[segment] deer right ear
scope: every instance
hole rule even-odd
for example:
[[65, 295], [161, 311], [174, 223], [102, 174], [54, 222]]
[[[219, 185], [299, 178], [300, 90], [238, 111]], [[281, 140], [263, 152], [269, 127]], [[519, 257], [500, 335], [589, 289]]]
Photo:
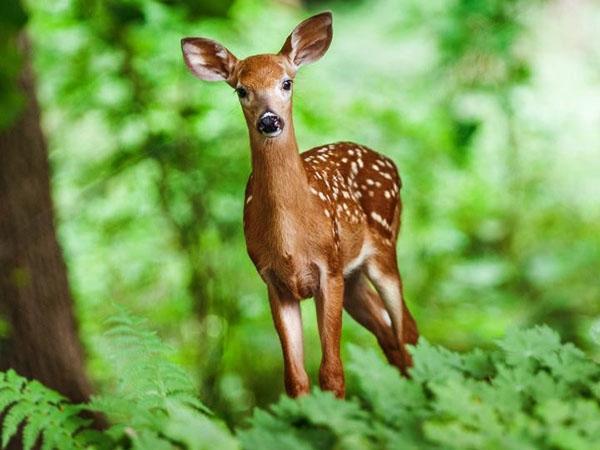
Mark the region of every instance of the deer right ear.
[[300, 23], [293, 31], [287, 39], [279, 54], [286, 56], [296, 69], [305, 64], [311, 63], [321, 58], [325, 53], [329, 47], [331, 42], [333, 33], [332, 28], [332, 16], [331, 12], [324, 12], [307, 19]]
[[184, 60], [189, 69], [199, 78], [206, 81], [227, 81], [230, 85], [234, 84], [232, 79], [234, 70], [238, 61], [236, 57], [220, 44], [213, 40], [202, 38], [183, 38], [181, 42]]

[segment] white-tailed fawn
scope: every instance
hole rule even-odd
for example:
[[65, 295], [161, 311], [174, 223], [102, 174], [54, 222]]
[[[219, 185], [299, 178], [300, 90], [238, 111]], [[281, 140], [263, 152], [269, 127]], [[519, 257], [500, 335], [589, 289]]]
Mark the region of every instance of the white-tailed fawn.
[[404, 345], [417, 343], [418, 335], [416, 324], [404, 302], [402, 283], [397, 264], [396, 245], [401, 217], [400, 178], [392, 160], [364, 146], [349, 142], [341, 142], [320, 146], [299, 154], [292, 118], [293, 81], [299, 67], [322, 58], [332, 41], [332, 14], [325, 11], [302, 22], [291, 33], [278, 53], [256, 55], [240, 60], [218, 42], [203, 38], [184, 38], [182, 42], [184, 60], [189, 69], [202, 80], [226, 82], [237, 91], [249, 132], [252, 168], [245, 192], [244, 230], [248, 254], [266, 285], [273, 319], [283, 350], [285, 388], [289, 396], [298, 396], [309, 392], [309, 379], [304, 367], [303, 336], [300, 300], [311, 297], [315, 299], [322, 354], [319, 376], [320, 388], [333, 391], [339, 398], [344, 396], [345, 386], [340, 347], [343, 307], [356, 320], [375, 335], [389, 362], [404, 372], [413, 363]]

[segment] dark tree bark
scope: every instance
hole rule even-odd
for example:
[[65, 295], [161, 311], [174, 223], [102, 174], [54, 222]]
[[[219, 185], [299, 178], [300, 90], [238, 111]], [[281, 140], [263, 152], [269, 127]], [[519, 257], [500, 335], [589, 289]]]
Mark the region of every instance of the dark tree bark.
[[20, 118], [7, 129], [0, 131], [0, 316], [7, 329], [0, 340], [0, 370], [14, 368], [20, 375], [38, 380], [76, 402], [83, 401], [89, 397], [91, 390], [85, 374], [83, 352], [78, 336], [65, 265], [56, 237], [50, 187], [47, 147], [40, 125], [40, 115], [35, 93], [35, 85], [30, 66], [30, 47], [23, 42], [24, 67], [20, 81], [26, 104]]

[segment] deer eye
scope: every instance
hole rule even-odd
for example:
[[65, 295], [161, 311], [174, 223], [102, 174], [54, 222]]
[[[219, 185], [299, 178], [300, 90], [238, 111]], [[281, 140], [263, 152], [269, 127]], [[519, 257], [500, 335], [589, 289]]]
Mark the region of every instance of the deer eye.
[[292, 84], [292, 80], [284, 80], [282, 84], [282, 88], [287, 91], [291, 90]]
[[236, 90], [237, 94], [239, 98], [244, 98], [246, 97], [248, 93], [246, 89], [242, 87], [238, 87]]

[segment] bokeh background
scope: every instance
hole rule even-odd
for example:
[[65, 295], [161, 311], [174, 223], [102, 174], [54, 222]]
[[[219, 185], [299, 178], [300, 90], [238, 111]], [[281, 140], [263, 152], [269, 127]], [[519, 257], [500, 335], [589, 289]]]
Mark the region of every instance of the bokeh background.
[[[246, 254], [242, 231], [243, 190], [250, 168], [247, 133], [239, 104], [229, 85], [197, 81], [183, 65], [179, 41], [184, 36], [206, 36], [220, 41], [239, 57], [278, 51], [292, 27], [311, 14], [328, 8], [334, 13], [334, 40], [325, 58], [301, 70], [295, 84], [295, 123], [301, 149], [342, 139], [360, 142], [394, 158], [403, 177], [404, 220], [398, 248], [407, 299], [425, 337], [456, 350], [485, 346], [512, 329], [546, 323], [599, 359], [600, 318], [600, 5], [592, 0], [309, 1], [119, 0], [28, 0], [25, 4], [44, 130], [49, 143], [57, 221], [92, 381], [100, 387], [111, 381], [105, 375], [107, 349], [101, 342], [107, 319], [122, 307], [144, 317], [174, 349], [177, 360], [198, 380], [203, 401], [231, 424], [242, 422], [254, 405], [268, 405], [283, 392], [280, 347], [271, 322], [265, 289]], [[308, 369], [315, 380], [320, 355], [313, 302], [303, 302]], [[375, 347], [375, 339], [345, 315], [343, 342]]]

